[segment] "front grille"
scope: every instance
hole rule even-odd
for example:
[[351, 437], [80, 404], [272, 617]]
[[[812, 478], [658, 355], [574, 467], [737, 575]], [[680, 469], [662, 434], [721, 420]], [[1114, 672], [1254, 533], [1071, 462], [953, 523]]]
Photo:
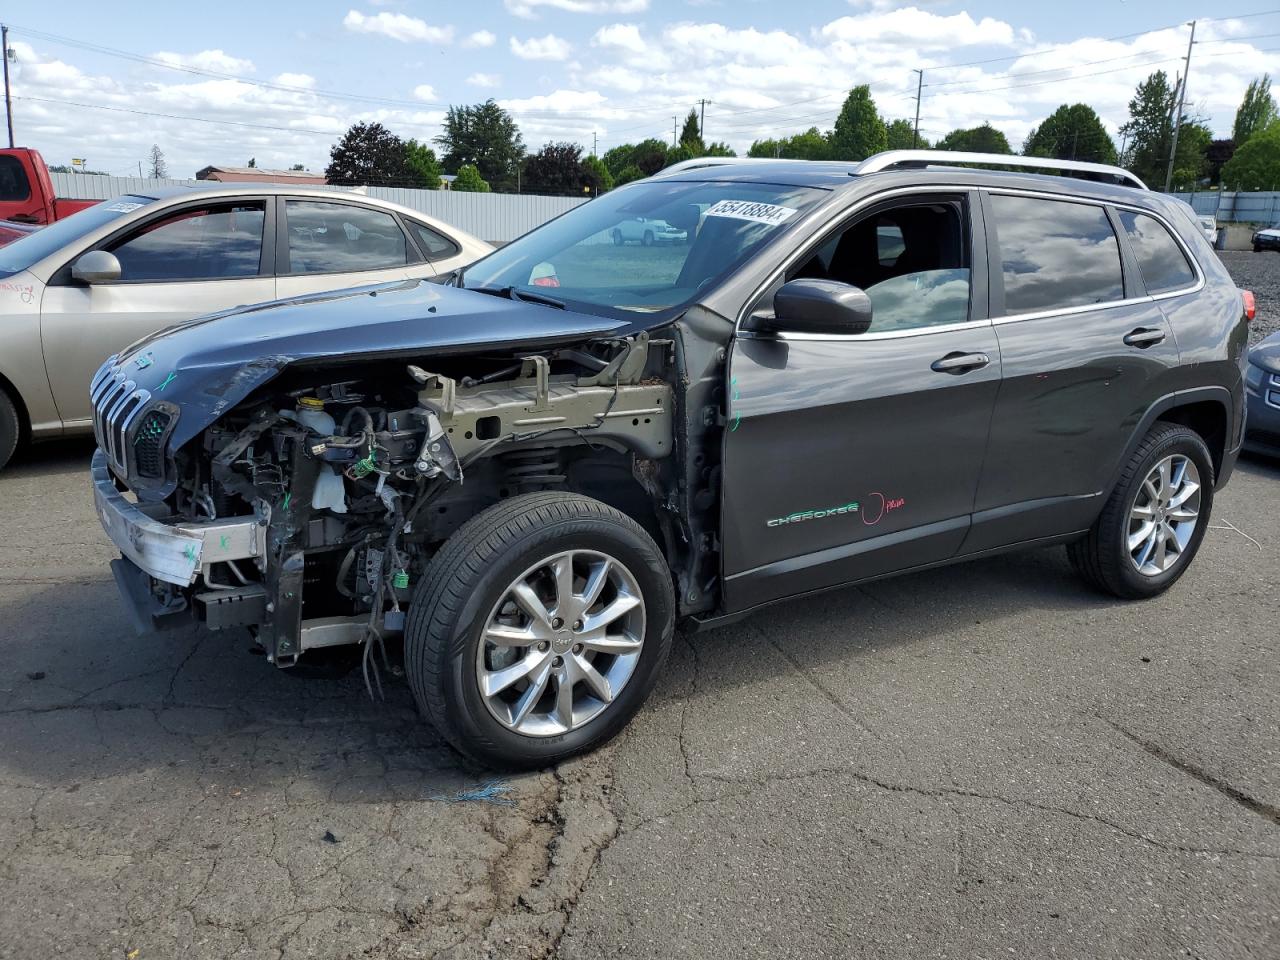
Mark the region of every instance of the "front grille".
[[146, 415], [137, 428], [133, 443], [133, 457], [135, 469], [140, 477], [151, 479], [159, 479], [163, 474], [163, 437], [171, 419], [170, 414], [154, 409]]
[[1280, 409], [1280, 374], [1271, 374], [1269, 377], [1269, 384], [1276, 389], [1270, 389], [1265, 392], [1265, 401], [1270, 406]]
[[95, 437], [114, 471], [123, 478], [128, 477], [128, 463], [126, 441], [128, 430], [134, 419], [142, 412], [150, 398], [148, 390], [138, 388], [135, 381], [126, 379], [121, 371], [108, 369], [99, 372], [91, 385]]

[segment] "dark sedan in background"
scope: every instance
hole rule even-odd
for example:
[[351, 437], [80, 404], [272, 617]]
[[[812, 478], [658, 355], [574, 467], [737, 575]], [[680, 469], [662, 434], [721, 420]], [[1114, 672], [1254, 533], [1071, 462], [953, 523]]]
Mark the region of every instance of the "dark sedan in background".
[[1272, 334], [1251, 349], [1246, 379], [1247, 408], [1246, 449], [1280, 458], [1280, 331]]

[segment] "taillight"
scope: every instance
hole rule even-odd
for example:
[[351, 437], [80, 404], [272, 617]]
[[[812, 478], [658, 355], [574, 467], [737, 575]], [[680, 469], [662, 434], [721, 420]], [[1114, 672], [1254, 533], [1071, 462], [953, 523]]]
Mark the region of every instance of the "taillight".
[[1241, 291], [1244, 309], [1245, 317], [1247, 321], [1253, 321], [1256, 316], [1256, 301], [1253, 292], [1246, 290]]

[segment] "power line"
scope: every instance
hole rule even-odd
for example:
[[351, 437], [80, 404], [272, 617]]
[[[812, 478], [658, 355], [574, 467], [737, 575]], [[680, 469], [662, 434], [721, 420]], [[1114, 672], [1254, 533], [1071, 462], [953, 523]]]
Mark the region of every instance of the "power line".
[[80, 102], [51, 98], [14, 95], [14, 100], [55, 104], [147, 116], [196, 122], [244, 127], [280, 132], [309, 134], [332, 138], [340, 135], [333, 132], [231, 120], [224, 120], [186, 115], [178, 115], [113, 106]]

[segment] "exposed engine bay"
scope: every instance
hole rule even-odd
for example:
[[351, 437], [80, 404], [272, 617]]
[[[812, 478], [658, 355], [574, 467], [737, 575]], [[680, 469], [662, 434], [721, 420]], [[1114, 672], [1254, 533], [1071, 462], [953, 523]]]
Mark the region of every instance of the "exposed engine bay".
[[[574, 490], [616, 507], [643, 524], [671, 559], [686, 611], [709, 609], [716, 567], [713, 507], [719, 470], [704, 459], [672, 456], [694, 430], [699, 447], [719, 432], [704, 410], [686, 411], [681, 338], [642, 333], [546, 350], [435, 358], [428, 367], [402, 360], [367, 360], [317, 367], [295, 366], [224, 414], [176, 454], [177, 485], [166, 503], [175, 520], [253, 522], [261, 539], [260, 557], [202, 562], [191, 587], [152, 582], [152, 608], [177, 621], [194, 615], [212, 629], [249, 627], [276, 666], [289, 667], [308, 649], [365, 643], [366, 660], [384, 638], [402, 631], [413, 590], [441, 544], [468, 519], [506, 497], [541, 490]], [[696, 462], [701, 473], [686, 474], [683, 464]], [[708, 516], [691, 522], [697, 503]]]

